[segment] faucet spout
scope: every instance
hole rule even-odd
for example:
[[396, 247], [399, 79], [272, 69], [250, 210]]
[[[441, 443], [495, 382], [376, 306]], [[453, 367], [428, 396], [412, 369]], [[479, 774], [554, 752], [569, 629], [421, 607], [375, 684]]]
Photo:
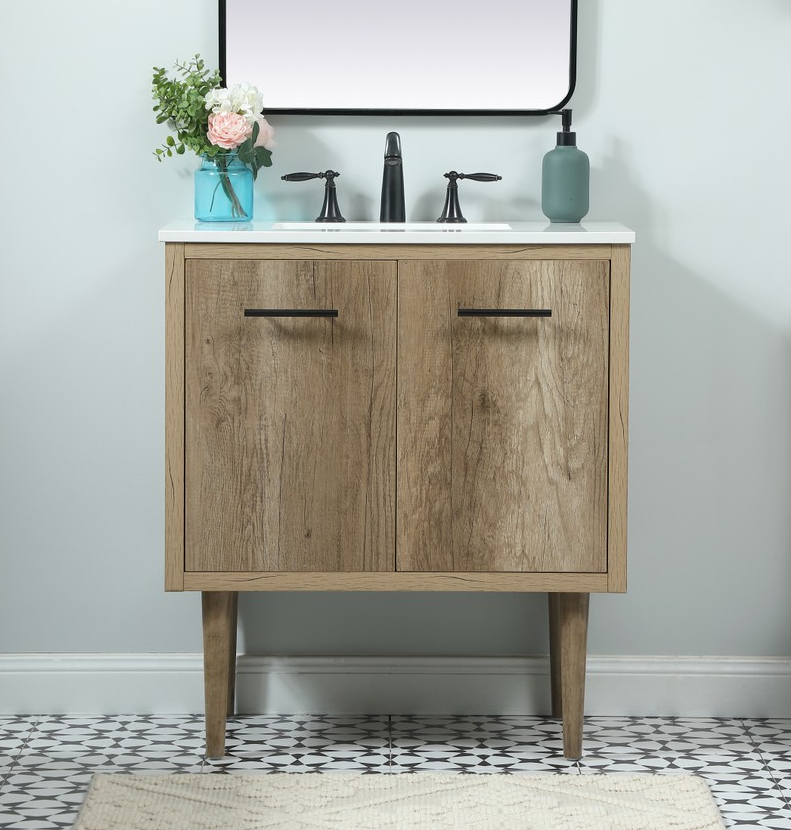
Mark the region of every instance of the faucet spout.
[[403, 162], [401, 152], [400, 135], [395, 132], [389, 132], [386, 138], [384, 161], [383, 180], [381, 197], [380, 222], [405, 222], [405, 207], [403, 173]]

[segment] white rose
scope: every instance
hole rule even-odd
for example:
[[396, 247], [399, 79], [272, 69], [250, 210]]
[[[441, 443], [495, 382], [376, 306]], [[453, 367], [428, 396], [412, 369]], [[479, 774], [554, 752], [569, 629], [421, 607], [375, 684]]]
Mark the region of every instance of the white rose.
[[232, 102], [228, 89], [222, 88], [212, 90], [207, 93], [205, 97], [205, 103], [206, 109], [215, 113], [222, 112], [231, 112], [235, 111], [232, 107]]
[[230, 105], [233, 111], [246, 117], [251, 124], [255, 121], [263, 108], [263, 96], [256, 87], [246, 83], [233, 85], [228, 91], [230, 100]]
[[205, 96], [205, 108], [214, 113], [226, 112], [239, 114], [245, 117], [251, 126], [257, 119], [263, 108], [263, 96], [256, 87], [246, 83], [241, 83], [225, 88], [211, 90]]

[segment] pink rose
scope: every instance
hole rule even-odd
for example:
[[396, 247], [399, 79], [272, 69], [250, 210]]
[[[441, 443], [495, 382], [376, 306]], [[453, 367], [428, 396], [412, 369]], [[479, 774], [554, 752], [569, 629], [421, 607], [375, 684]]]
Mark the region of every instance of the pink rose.
[[209, 114], [208, 121], [208, 130], [207, 135], [210, 142], [215, 145], [227, 149], [237, 149], [252, 132], [252, 127], [244, 116], [231, 112], [221, 112]]
[[270, 124], [266, 120], [263, 116], [258, 116], [257, 121], [259, 125], [259, 134], [255, 144], [256, 147], [262, 146], [270, 150], [275, 146], [274, 137], [274, 131]]

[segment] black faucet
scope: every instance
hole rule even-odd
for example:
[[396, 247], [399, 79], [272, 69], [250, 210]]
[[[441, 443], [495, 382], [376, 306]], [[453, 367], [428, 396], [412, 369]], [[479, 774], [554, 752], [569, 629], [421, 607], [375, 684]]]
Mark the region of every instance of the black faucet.
[[324, 200], [321, 212], [315, 221], [321, 223], [346, 222], [345, 218], [341, 214], [337, 200], [335, 178], [339, 177], [341, 173], [331, 170], [319, 173], [301, 172], [292, 173], [281, 176], [283, 181], [305, 181], [318, 178], [326, 179]]
[[391, 132], [387, 134], [385, 147], [383, 179], [381, 198], [380, 222], [405, 222], [405, 207], [403, 173], [403, 167], [399, 133]]
[[451, 171], [443, 176], [449, 180], [444, 207], [441, 215], [436, 221], [440, 223], [466, 223], [467, 221], [463, 216], [459, 205], [457, 180], [469, 179], [486, 182], [498, 181], [503, 178], [497, 174], [483, 173], [466, 174]]

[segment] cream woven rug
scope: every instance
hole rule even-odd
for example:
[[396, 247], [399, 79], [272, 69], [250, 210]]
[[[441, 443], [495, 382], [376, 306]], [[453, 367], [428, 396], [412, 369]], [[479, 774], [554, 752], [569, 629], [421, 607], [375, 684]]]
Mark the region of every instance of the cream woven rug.
[[75, 830], [327, 830], [721, 830], [724, 826], [705, 781], [688, 775], [461, 774], [423, 773], [388, 775], [275, 773], [254, 775], [182, 774], [149, 776], [100, 774], [94, 775]]

